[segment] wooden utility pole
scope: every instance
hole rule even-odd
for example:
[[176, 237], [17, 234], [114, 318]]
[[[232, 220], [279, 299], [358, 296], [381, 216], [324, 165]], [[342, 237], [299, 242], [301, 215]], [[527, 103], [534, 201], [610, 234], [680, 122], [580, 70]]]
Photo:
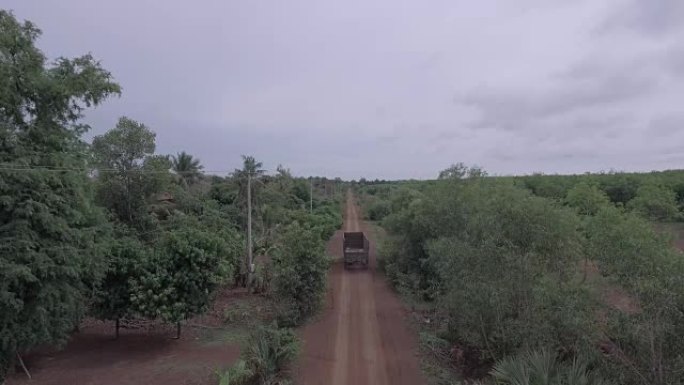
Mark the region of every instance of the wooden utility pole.
[[248, 256], [247, 275], [247, 283], [248, 291], [251, 290], [252, 276], [253, 269], [252, 268], [253, 263], [252, 246], [252, 217], [251, 184], [251, 172], [248, 171], [247, 197], [248, 203], [248, 224], [247, 233], [248, 241], [247, 252]]
[[312, 214], [313, 210], [313, 177], [310, 177], [310, 211]]

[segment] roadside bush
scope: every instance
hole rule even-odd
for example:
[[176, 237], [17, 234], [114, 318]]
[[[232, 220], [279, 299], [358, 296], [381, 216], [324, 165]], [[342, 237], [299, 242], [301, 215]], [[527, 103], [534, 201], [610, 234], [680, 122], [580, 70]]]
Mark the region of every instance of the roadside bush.
[[373, 221], [380, 221], [386, 217], [390, 212], [390, 203], [383, 200], [378, 200], [371, 204], [368, 209], [368, 218]]
[[[576, 230], [578, 221], [574, 214], [545, 199], [531, 196], [523, 190], [504, 187], [494, 187], [476, 194], [481, 200], [468, 202], [468, 207], [477, 212], [465, 217], [463, 231], [428, 241], [425, 263], [438, 273], [436, 287], [438, 301], [449, 314], [449, 335], [453, 342], [476, 348], [483, 353], [482, 360], [493, 362], [526, 347], [551, 347], [570, 356], [586, 349], [593, 334], [588, 294], [574, 283], [580, 252], [580, 238]], [[479, 186], [473, 185], [474, 190], [480, 190]]]
[[654, 230], [650, 222], [631, 213], [624, 213], [614, 208], [605, 208], [590, 220], [588, 231], [589, 251], [598, 264], [602, 273], [626, 290], [635, 301], [637, 308], [628, 314], [612, 312], [608, 320], [608, 336], [624, 359], [617, 365], [629, 368], [628, 375], [622, 382], [626, 384], [648, 383], [653, 384], [682, 384], [681, 374], [684, 370], [684, 344], [681, 337], [684, 333], [684, 260], [681, 254], [672, 248], [667, 238]]
[[274, 295], [277, 301], [279, 314], [278, 318], [280, 326], [295, 326], [301, 324], [319, 308], [326, 286], [326, 278], [330, 260], [325, 256], [323, 243], [318, 234], [302, 227], [296, 222], [287, 227], [281, 237], [280, 246], [273, 260], [273, 268], [274, 272], [273, 281]]
[[561, 361], [554, 354], [547, 350], [530, 351], [506, 358], [497, 362], [491, 374], [496, 384], [501, 385], [607, 385], [612, 384], [591, 371], [586, 363], [576, 359], [569, 363]]
[[286, 371], [288, 366], [297, 357], [300, 346], [299, 341], [294, 331], [287, 329], [280, 329], [273, 327], [266, 327], [257, 329], [251, 336], [248, 341], [246, 350], [242, 353], [242, 357], [230, 368], [219, 375], [219, 385], [257, 385], [280, 384], [288, 383]]

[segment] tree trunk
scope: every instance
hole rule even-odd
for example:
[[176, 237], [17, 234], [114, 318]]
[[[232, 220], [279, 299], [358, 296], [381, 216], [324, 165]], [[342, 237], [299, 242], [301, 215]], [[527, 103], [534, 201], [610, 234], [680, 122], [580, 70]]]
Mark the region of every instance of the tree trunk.
[[181, 333], [181, 325], [180, 321], [175, 325], [177, 326], [176, 331], [176, 335], [175, 339], [180, 339]]
[[248, 292], [252, 291], [251, 290], [252, 280], [252, 263], [253, 259], [252, 250], [252, 218], [251, 185], [251, 174], [248, 174], [247, 194], [248, 206], [248, 241], [247, 252], [248, 256], [247, 271], [247, 284]]
[[29, 379], [29, 380], [32, 379], [31, 375], [26, 366], [22, 358], [18, 352], [16, 352], [16, 355], [21, 366], [25, 373]]
[[116, 318], [115, 323], [115, 339], [118, 340], [119, 338], [120, 320], [119, 318]]

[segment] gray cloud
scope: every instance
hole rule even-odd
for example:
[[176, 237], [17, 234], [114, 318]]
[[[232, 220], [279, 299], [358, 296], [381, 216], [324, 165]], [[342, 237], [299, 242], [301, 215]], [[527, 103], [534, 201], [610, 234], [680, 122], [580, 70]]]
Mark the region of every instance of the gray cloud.
[[684, 132], [684, 112], [681, 112], [668, 115], [659, 116], [651, 120], [647, 134], [648, 136], [663, 137], [671, 137], [679, 133]]
[[614, 9], [608, 18], [598, 29], [602, 32], [610, 32], [623, 29], [633, 29], [638, 32], [650, 35], [660, 35], [682, 27], [684, 23], [684, 2], [677, 0], [627, 0]]
[[684, 45], [680, 45], [674, 46], [668, 48], [665, 53], [665, 64], [667, 68], [674, 74], [678, 76], [684, 76]]
[[477, 108], [481, 113], [481, 118], [474, 123], [472, 127], [496, 127], [505, 129], [522, 130], [542, 119], [552, 118], [557, 115], [566, 115], [589, 108], [594, 109], [642, 97], [655, 87], [654, 80], [643, 77], [619, 75], [610, 75], [603, 77], [594, 76], [588, 77], [586, 73], [582, 73], [579, 80], [573, 81], [568, 80], [555, 85], [549, 89], [536, 92], [531, 92], [524, 89], [511, 90], [491, 89], [477, 89], [463, 100], [465, 104]]
[[682, 0], [482, 0], [440, 0], [421, 2], [408, 0], [348, 1], [336, 3], [307, 0], [280, 2], [204, 0], [196, 4], [178, 1], [122, 0], [116, 2], [7, 0], [2, 5], [15, 10], [16, 16], [36, 22], [45, 32], [38, 45], [52, 58], [92, 52], [124, 87], [124, 94], [86, 115], [96, 135], [112, 127], [121, 114], [142, 121], [157, 132], [158, 152], [169, 153], [185, 150], [199, 157], [208, 170], [231, 170], [239, 165], [241, 154], [253, 154], [273, 170], [280, 162], [300, 175], [312, 174], [358, 178], [428, 178], [449, 164], [460, 161], [481, 165], [494, 174], [534, 172], [576, 172], [616, 169], [646, 170], [681, 166], [676, 154], [662, 155], [663, 149], [684, 138], [676, 123], [684, 93], [683, 4]]

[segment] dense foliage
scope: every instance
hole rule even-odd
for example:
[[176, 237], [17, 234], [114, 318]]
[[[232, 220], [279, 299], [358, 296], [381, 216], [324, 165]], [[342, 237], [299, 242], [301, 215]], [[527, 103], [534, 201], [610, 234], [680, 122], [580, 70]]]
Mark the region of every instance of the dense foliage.
[[316, 232], [305, 229], [295, 222], [286, 229], [282, 236], [282, 244], [274, 260], [274, 291], [280, 311], [279, 323], [284, 326], [295, 326], [300, 324], [310, 316], [314, 314], [321, 302], [326, 286], [326, 278], [329, 262], [324, 256], [323, 242]]
[[[94, 58], [88, 55], [73, 59], [61, 58], [49, 65], [43, 53], [34, 46], [41, 32], [30, 22], [19, 23], [11, 13], [0, 11], [0, 379], [17, 357], [37, 346], [63, 344], [85, 315], [116, 321], [118, 334], [119, 319], [143, 318], [177, 323], [207, 310], [221, 285], [246, 285], [240, 274], [251, 251], [267, 259], [274, 256], [275, 290], [266, 293], [292, 305], [290, 313], [283, 313], [281, 323], [298, 324], [313, 313], [324, 289], [327, 264], [322, 245], [341, 224], [338, 194], [342, 182], [319, 178], [296, 178], [282, 166], [275, 175], [268, 175], [254, 157], [244, 156], [244, 167], [224, 177], [203, 175], [200, 160], [183, 151], [173, 156], [156, 153], [156, 133], [143, 123], [122, 116], [115, 126], [88, 144], [81, 138], [90, 128], [81, 122], [84, 108], [98, 105], [111, 95], [120, 93], [120, 88]], [[287, 331], [275, 330], [263, 334], [271, 346], [281, 344], [270, 340], [291, 338]], [[245, 175], [251, 178], [252, 211], [248, 213]], [[254, 235], [253, 247], [248, 250], [248, 227]], [[253, 220], [249, 228], [247, 218], [251, 213]], [[263, 370], [250, 364], [259, 374]]]
[[[374, 184], [361, 186], [367, 208], [382, 205], [391, 209], [380, 223], [389, 231], [388, 240], [381, 250], [383, 266], [389, 279], [403, 292], [424, 302], [434, 320], [434, 331], [446, 344], [448, 352], [467, 376], [483, 376], [492, 367], [513, 367], [525, 372], [528, 351], [550, 352], [560, 373], [580, 362], [594, 370], [595, 383], [601, 383], [599, 377], [608, 378], [622, 384], [681, 384], [684, 359], [684, 312], [684, 258], [652, 221], [676, 219], [672, 210], [674, 195], [662, 184], [656, 186], [651, 173], [642, 177], [650, 182], [640, 184], [626, 202], [615, 202], [601, 177], [581, 179], [563, 191], [544, 196], [513, 178], [480, 177], [480, 170], [470, 177], [468, 171], [460, 169], [447, 171], [439, 181]], [[552, 187], [536, 176], [530, 179], [540, 186]], [[496, 383], [517, 383], [499, 376]]]
[[119, 87], [105, 70], [89, 55], [73, 59], [61, 58], [49, 66], [44, 55], [34, 45], [41, 32], [30, 22], [20, 23], [8, 12], [0, 11], [0, 376], [17, 353], [44, 343], [62, 343], [74, 328], [84, 311], [92, 290], [102, 275], [103, 251], [99, 241], [107, 230], [102, 213], [91, 201], [92, 191], [85, 168], [87, 164], [86, 147], [80, 136], [89, 129], [79, 122], [83, 107], [99, 104], [110, 95], [119, 93]]

